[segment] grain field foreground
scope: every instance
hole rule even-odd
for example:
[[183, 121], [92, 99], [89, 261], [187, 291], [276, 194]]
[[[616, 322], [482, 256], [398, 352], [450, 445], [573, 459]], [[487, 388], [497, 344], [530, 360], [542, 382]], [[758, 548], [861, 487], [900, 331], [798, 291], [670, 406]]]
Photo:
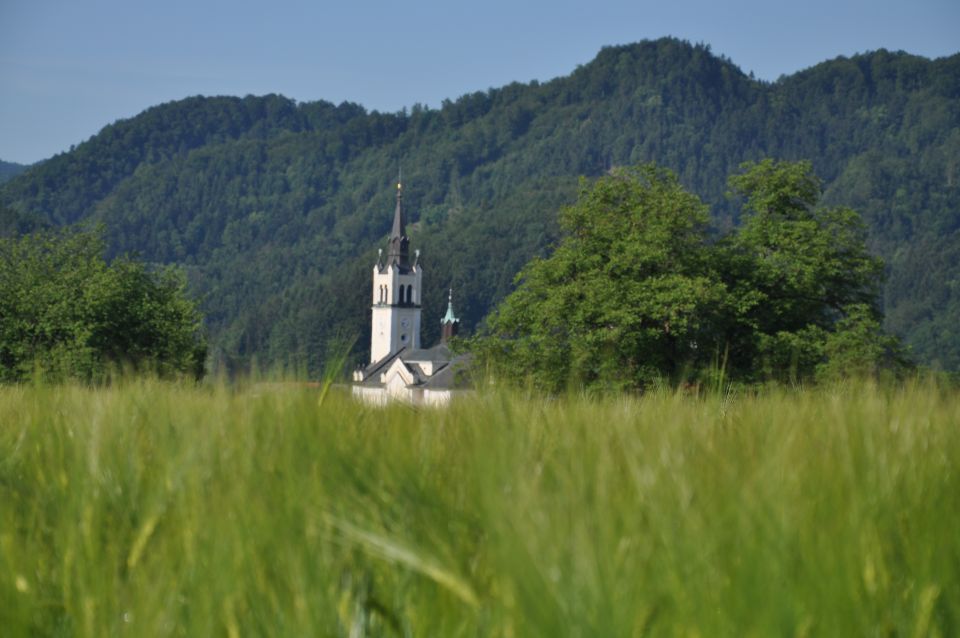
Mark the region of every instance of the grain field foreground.
[[808, 392], [768, 391], [756, 396], [691, 396], [659, 391], [636, 399], [545, 398], [493, 392], [462, 401], [449, 410], [367, 409], [341, 395], [293, 385], [225, 385], [189, 387], [153, 381], [131, 381], [104, 388], [70, 386], [0, 387], [0, 624], [4, 636], [670, 636], [959, 635], [960, 623], [960, 394], [925, 383], [889, 390], [861, 384]]

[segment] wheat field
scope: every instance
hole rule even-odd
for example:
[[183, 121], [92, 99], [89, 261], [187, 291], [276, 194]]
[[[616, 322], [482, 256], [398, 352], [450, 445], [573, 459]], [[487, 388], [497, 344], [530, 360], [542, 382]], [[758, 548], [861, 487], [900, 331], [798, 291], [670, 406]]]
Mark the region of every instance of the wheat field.
[[635, 397], [545, 397], [523, 392], [483, 391], [444, 410], [362, 407], [339, 390], [286, 383], [211, 383], [197, 386], [134, 378], [104, 387], [38, 385], [0, 388], [0, 635], [20, 636], [960, 636], [960, 393], [928, 381], [890, 389], [863, 382], [820, 389], [706, 393], [658, 391]]

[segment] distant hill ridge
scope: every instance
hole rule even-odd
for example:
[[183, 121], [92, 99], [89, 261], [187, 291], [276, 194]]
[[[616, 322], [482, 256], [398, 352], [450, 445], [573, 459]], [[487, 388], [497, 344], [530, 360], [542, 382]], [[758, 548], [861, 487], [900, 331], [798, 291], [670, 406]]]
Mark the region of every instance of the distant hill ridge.
[[17, 175], [25, 171], [30, 166], [17, 163], [0, 160], [0, 184], [10, 180]]
[[736, 223], [724, 182], [742, 161], [764, 157], [812, 160], [825, 185], [825, 200], [858, 208], [871, 228], [871, 247], [888, 261], [890, 276], [885, 292], [888, 327], [905, 337], [921, 361], [960, 370], [960, 99], [960, 54], [936, 60], [884, 51], [831, 60], [772, 83], [756, 81], [705, 47], [670, 38], [602, 49], [594, 60], [550, 82], [517, 83], [448, 100], [438, 110], [416, 106], [399, 113], [369, 112], [355, 104], [299, 103], [281, 96], [192, 98], [160, 105], [111, 125], [70, 152], [57, 155], [0, 186], [0, 201], [22, 217], [33, 215], [52, 224], [104, 221], [114, 252], [136, 251], [149, 261], [183, 263], [194, 287], [202, 293], [217, 362], [239, 366], [255, 354], [260, 361], [296, 361], [318, 370], [328, 343], [358, 335], [357, 359], [368, 340], [368, 270], [390, 223], [391, 182], [402, 159], [414, 245], [423, 249], [425, 264], [425, 343], [437, 336], [446, 288], [453, 287], [466, 328], [472, 328], [511, 287], [514, 274], [532, 255], [543, 254], [557, 237], [556, 209], [576, 196], [578, 175], [596, 176], [617, 165], [654, 161], [676, 171], [685, 185], [709, 203], [719, 230]]

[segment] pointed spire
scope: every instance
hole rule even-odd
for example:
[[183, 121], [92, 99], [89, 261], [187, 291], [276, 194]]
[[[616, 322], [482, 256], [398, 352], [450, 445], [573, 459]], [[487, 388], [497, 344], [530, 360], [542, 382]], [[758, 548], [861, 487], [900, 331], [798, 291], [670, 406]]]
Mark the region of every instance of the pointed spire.
[[460, 321], [455, 315], [452, 303], [452, 287], [449, 291], [448, 302], [448, 307], [445, 315], [441, 321], [441, 343], [445, 344], [452, 338], [458, 335]]
[[396, 205], [393, 223], [388, 247], [387, 264], [396, 264], [402, 267], [407, 267], [409, 264], [409, 240], [406, 235], [405, 226], [406, 222], [402, 200], [402, 182], [398, 181], [397, 186]]
[[442, 323], [447, 323], [458, 322], [459, 320], [455, 315], [452, 303], [452, 289], [453, 288], [449, 289], [448, 302], [448, 307], [445, 315], [442, 320]]

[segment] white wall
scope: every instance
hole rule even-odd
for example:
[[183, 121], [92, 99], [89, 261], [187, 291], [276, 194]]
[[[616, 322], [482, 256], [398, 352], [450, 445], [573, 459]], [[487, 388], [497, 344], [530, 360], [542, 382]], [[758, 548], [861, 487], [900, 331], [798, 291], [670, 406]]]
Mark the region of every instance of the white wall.
[[[378, 361], [405, 346], [414, 349], [420, 349], [421, 316], [420, 301], [422, 297], [422, 269], [418, 266], [410, 274], [401, 274], [391, 265], [382, 274], [373, 269], [373, 286], [372, 297], [373, 301], [371, 343], [371, 363]], [[400, 286], [412, 286], [413, 306], [398, 306], [400, 294], [399, 290]], [[386, 291], [386, 302], [380, 302], [384, 297], [381, 291]]]

